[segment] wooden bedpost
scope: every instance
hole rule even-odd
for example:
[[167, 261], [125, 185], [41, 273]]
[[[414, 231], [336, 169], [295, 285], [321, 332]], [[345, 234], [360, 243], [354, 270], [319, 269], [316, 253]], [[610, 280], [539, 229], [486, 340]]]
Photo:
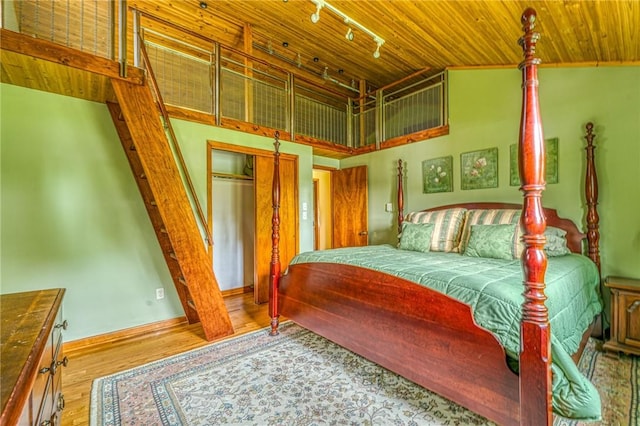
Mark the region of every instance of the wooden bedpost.
[[550, 425], [552, 421], [552, 410], [551, 399], [552, 391], [550, 329], [547, 310], [544, 279], [547, 265], [547, 260], [544, 250], [546, 221], [542, 206], [542, 192], [545, 188], [545, 152], [539, 105], [537, 69], [540, 59], [535, 57], [536, 44], [540, 34], [534, 31], [536, 13], [534, 9], [526, 8], [521, 19], [525, 35], [518, 41], [523, 49], [524, 58], [519, 67], [522, 71], [522, 84], [523, 96], [518, 155], [520, 177], [524, 200], [521, 221], [524, 228], [524, 237], [525, 249], [522, 256], [522, 263], [524, 275], [524, 298], [521, 327], [520, 380], [520, 424], [533, 426]]
[[280, 204], [279, 155], [279, 132], [276, 130], [274, 144], [274, 161], [272, 187], [272, 204], [273, 208], [272, 215], [272, 255], [270, 268], [269, 303], [269, 311], [271, 318], [271, 326], [270, 335], [274, 336], [279, 334], [278, 328], [279, 324], [278, 292], [281, 269], [279, 250], [279, 231], [280, 221], [279, 210]]
[[598, 186], [597, 175], [595, 165], [595, 147], [592, 142], [595, 136], [593, 133], [593, 123], [590, 122], [586, 124], [586, 135], [587, 145], [586, 149], [587, 157], [587, 162], [585, 184], [585, 192], [587, 207], [587, 213], [586, 217], [587, 225], [588, 257], [597, 265], [599, 273], [601, 268], [599, 248], [599, 241], [600, 237], [599, 228], [599, 217], [597, 209], [598, 199]]
[[402, 159], [398, 159], [398, 185], [397, 194], [398, 216], [398, 234], [402, 233], [402, 228], [404, 217], [404, 206], [403, 183], [403, 163]]

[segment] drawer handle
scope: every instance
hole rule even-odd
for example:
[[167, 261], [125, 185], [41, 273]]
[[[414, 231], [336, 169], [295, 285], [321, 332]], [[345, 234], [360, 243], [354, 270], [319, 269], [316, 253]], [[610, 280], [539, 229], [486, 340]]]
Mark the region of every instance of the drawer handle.
[[61, 361], [56, 361], [56, 365], [58, 366], [63, 365], [61, 366], [67, 367], [68, 365], [68, 357], [66, 356], [65, 355]]
[[42, 421], [40, 424], [40, 426], [46, 426], [55, 425], [59, 424], [57, 412], [51, 415], [50, 419]]
[[65, 356], [62, 360], [58, 361], [56, 360], [52, 361], [50, 367], [44, 367], [39, 370], [39, 373], [42, 374], [50, 373], [51, 375], [55, 375], [58, 367], [61, 365], [65, 367], [68, 365], [68, 357]]
[[60, 394], [58, 398], [58, 402], [57, 405], [58, 411], [62, 411], [65, 407], [65, 402], [64, 395], [62, 394]]
[[68, 321], [66, 320], [62, 321], [64, 322], [55, 325], [55, 328], [62, 328], [63, 330], [67, 330], [68, 326]]
[[637, 308], [640, 306], [640, 300], [637, 300], [627, 308], [627, 312], [630, 313], [631, 313]]

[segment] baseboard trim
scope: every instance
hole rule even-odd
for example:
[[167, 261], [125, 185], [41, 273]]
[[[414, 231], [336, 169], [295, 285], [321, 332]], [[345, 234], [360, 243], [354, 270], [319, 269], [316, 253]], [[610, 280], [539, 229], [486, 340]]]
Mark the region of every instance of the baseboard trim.
[[254, 292], [254, 287], [252, 286], [246, 286], [244, 287], [236, 288], [222, 291], [222, 296], [225, 297], [243, 294], [250, 293]]
[[112, 332], [63, 343], [63, 350], [67, 353], [88, 348], [94, 346], [108, 343], [112, 343], [126, 339], [160, 331], [170, 328], [188, 323], [186, 316], [155, 322]]

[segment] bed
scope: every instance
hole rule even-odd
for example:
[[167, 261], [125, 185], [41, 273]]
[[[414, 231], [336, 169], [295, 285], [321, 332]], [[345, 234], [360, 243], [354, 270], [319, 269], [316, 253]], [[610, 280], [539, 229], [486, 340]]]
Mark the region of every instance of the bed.
[[[555, 210], [542, 208], [545, 157], [538, 100], [537, 59], [534, 55], [538, 34], [534, 32], [535, 11], [527, 8], [522, 17], [524, 35], [520, 40], [525, 56], [520, 66], [523, 76], [523, 100], [519, 146], [519, 164], [523, 204], [485, 203], [458, 204], [409, 214], [406, 223], [417, 224], [429, 221], [431, 216], [460, 209], [464, 212], [460, 233], [447, 252], [407, 250], [402, 241], [408, 234], [403, 209], [402, 164], [399, 160], [398, 193], [400, 248], [388, 245], [314, 252], [297, 255], [282, 276], [279, 255], [279, 141], [275, 140], [273, 195], [273, 239], [270, 284], [271, 334], [277, 334], [281, 315], [499, 424], [510, 425], [551, 425], [553, 409], [570, 416], [595, 419], [600, 415], [598, 394], [574, 367], [600, 309], [598, 293], [600, 278], [599, 266], [597, 188], [593, 151], [593, 125], [587, 124], [587, 159], [585, 193], [587, 204], [587, 233], [583, 235], [570, 220], [559, 218]], [[483, 232], [494, 224], [507, 225], [503, 229], [513, 233], [513, 259], [503, 259], [463, 256], [470, 247], [482, 251]], [[568, 250], [574, 253], [548, 257], [544, 247], [549, 233], [547, 228], [561, 231]], [[557, 323], [558, 314], [580, 294], [587, 294], [575, 324]], [[501, 217], [503, 211], [511, 211], [505, 220], [487, 223], [482, 218], [488, 210]], [[502, 310], [503, 320], [496, 321], [480, 314], [484, 310]], [[504, 287], [516, 302], [507, 309], [502, 303]], [[585, 387], [585, 395], [563, 395], [574, 387]], [[580, 410], [562, 405], [573, 398], [579, 400]], [[489, 284], [472, 280], [482, 276], [490, 276]], [[585, 235], [587, 240], [588, 256], [582, 256]], [[472, 217], [475, 226], [464, 227], [464, 221]], [[432, 265], [430, 271], [422, 269], [428, 258]], [[569, 381], [569, 386], [557, 386], [563, 378]], [[582, 267], [568, 266], [572, 258]], [[580, 270], [570, 279], [568, 270]], [[564, 292], [570, 296], [561, 301], [557, 300]], [[480, 296], [479, 288], [492, 290]], [[470, 211], [482, 211], [474, 217]], [[388, 269], [400, 265], [400, 270]]]

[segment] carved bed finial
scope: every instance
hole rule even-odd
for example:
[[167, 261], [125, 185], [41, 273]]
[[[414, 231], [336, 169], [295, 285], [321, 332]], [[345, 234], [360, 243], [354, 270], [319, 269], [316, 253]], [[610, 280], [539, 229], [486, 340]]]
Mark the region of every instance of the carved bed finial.
[[587, 225], [588, 257], [597, 265], [599, 272], [601, 269], [599, 247], [599, 217], [597, 209], [598, 199], [598, 186], [597, 175], [595, 165], [595, 147], [593, 143], [595, 136], [593, 133], [594, 126], [592, 122], [586, 123], [586, 133], [585, 138], [587, 141], [586, 151], [587, 155], [587, 163], [585, 181], [585, 192], [587, 207], [587, 213], [586, 217]]
[[279, 139], [279, 131], [276, 131], [274, 137], [274, 164], [272, 186], [272, 255], [270, 269], [269, 296], [269, 311], [271, 318], [271, 329], [269, 334], [273, 336], [279, 334], [278, 328], [279, 326], [278, 289], [281, 270], [279, 251], [279, 236], [280, 218], [279, 214], [280, 200], [279, 159], [280, 154], [279, 149], [280, 144]]
[[523, 13], [521, 20], [523, 26], [522, 28], [525, 34], [520, 38], [518, 42], [523, 49], [524, 55], [524, 60], [520, 63], [519, 68], [522, 68], [526, 65], [540, 64], [540, 59], [535, 57], [536, 44], [540, 36], [540, 33], [534, 31], [537, 14], [533, 8], [527, 8]]

